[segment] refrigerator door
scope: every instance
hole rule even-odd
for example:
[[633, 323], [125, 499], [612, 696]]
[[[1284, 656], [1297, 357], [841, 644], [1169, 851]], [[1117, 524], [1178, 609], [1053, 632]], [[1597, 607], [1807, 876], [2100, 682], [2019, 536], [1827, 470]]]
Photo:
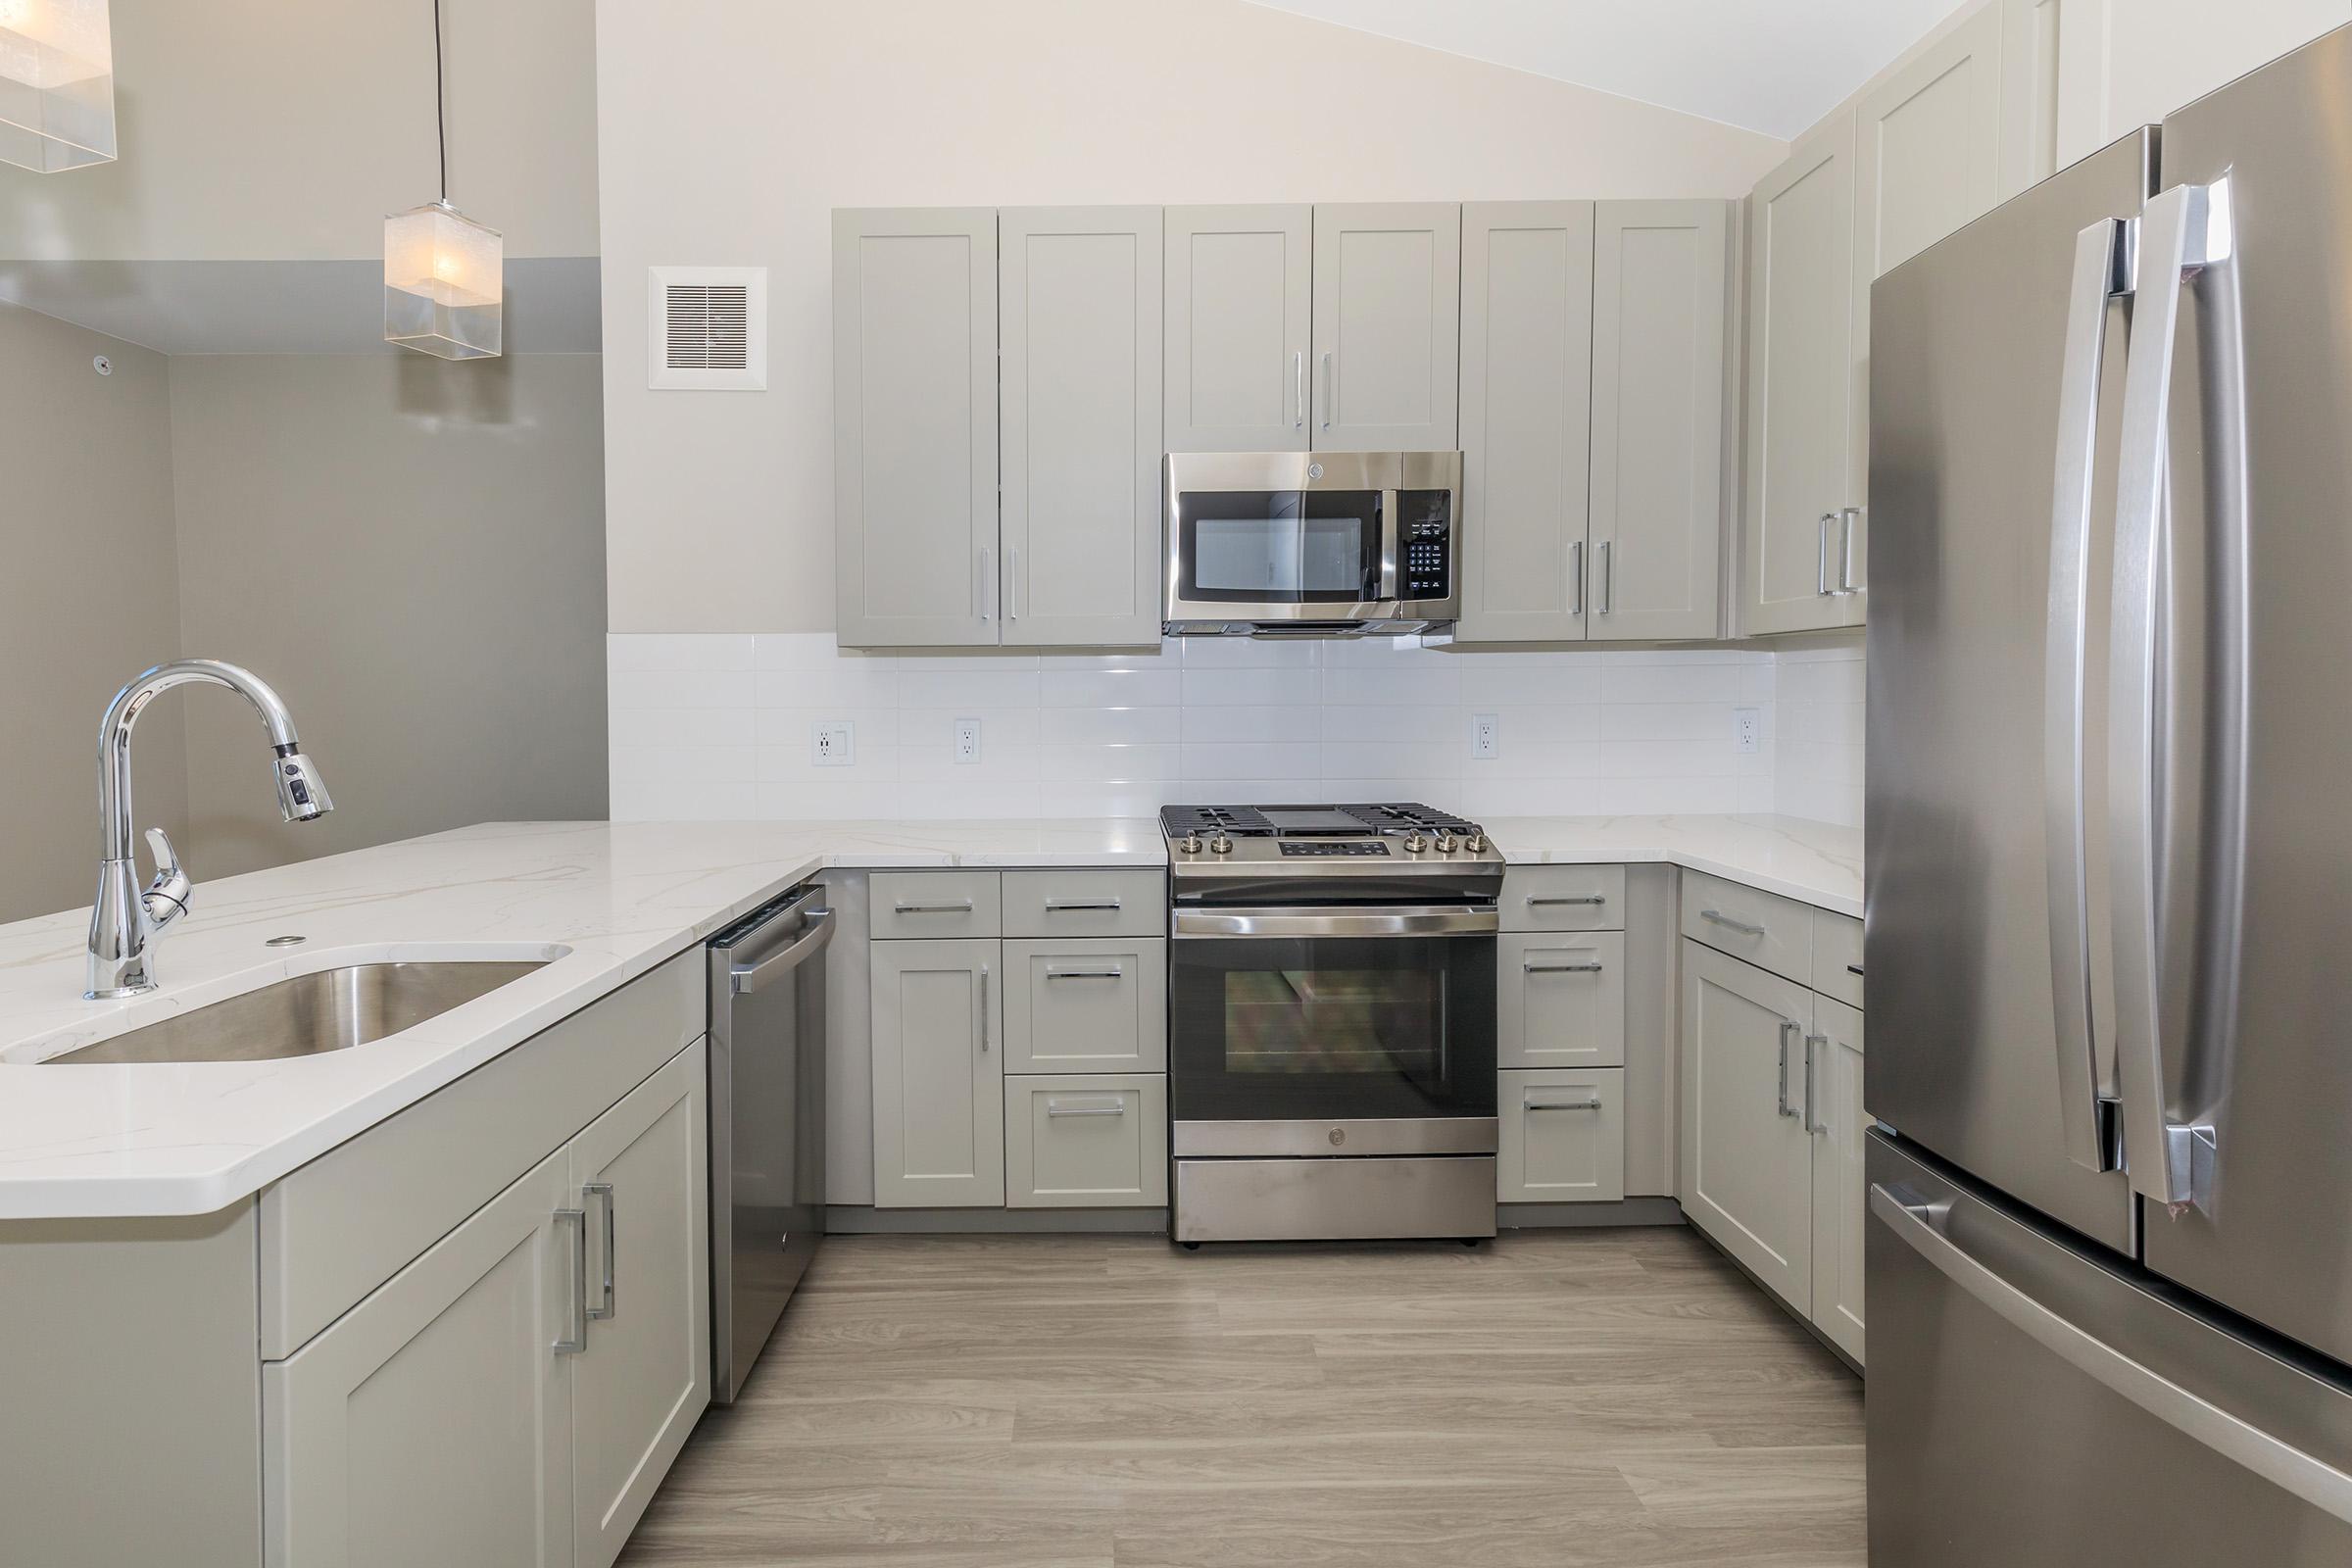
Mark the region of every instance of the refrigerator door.
[[1871, 392], [1872, 600], [1868, 633], [1865, 963], [1872, 1037], [1863, 1096], [1869, 1112], [2001, 1190], [2121, 1251], [2133, 1248], [2133, 1204], [2108, 1152], [2110, 1063], [2090, 1039], [2104, 966], [2101, 811], [2083, 809], [2099, 779], [2107, 562], [2104, 547], [2121, 401], [2126, 305], [2113, 294], [2153, 171], [2154, 138], [2142, 130], [2049, 178], [1880, 278], [1873, 288]]
[[1870, 1562], [1918, 1568], [2212, 1568], [2221, 1564], [2335, 1568], [2352, 1558], [2352, 1388], [2200, 1316], [2186, 1294], [2137, 1278], [2137, 1271], [1874, 1133], [1866, 1155], [1871, 1214], [1866, 1242], [1871, 1336], [1867, 1468]]
[[[2340, 29], [2180, 112], [2163, 126], [2165, 185], [2204, 191], [2205, 230], [2187, 241], [2220, 252], [2180, 292], [2169, 425], [2171, 587], [2155, 638], [2170, 668], [2159, 723], [2153, 883], [2163, 909], [2152, 971], [2186, 986], [2141, 1004], [2161, 1021], [2153, 1038], [2124, 1042], [2141, 1056], [2184, 1205], [2147, 1204], [2144, 1257], [2150, 1267], [2338, 1360], [2352, 1361], [2352, 1159], [2344, 1108], [2352, 1105], [2352, 822], [2343, 788], [2352, 742], [2352, 29]], [[2135, 1183], [2155, 1177], [2150, 1143], [2126, 1125]]]

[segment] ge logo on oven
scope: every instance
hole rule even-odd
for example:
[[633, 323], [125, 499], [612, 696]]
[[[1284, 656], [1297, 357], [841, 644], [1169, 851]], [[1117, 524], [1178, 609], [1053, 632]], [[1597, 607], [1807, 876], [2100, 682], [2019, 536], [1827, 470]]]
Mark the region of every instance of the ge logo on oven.
[[1336, 1147], [1344, 1144], [1347, 1136], [1343, 1128], [1334, 1127], [1328, 1134], [1328, 1140], [1330, 1144]]

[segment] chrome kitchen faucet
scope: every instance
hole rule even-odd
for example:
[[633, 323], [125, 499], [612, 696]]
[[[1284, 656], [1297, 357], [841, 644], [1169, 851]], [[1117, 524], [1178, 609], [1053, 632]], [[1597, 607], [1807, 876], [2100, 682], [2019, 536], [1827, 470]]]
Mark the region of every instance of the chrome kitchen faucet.
[[145, 833], [156, 862], [155, 876], [143, 893], [138, 892], [132, 839], [130, 738], [137, 718], [154, 698], [177, 685], [216, 683], [245, 696], [261, 716], [274, 751], [272, 767], [281, 812], [287, 822], [315, 820], [333, 808], [313, 761], [302, 754], [291, 714], [272, 687], [240, 666], [210, 660], [181, 660], [159, 664], [140, 675], [114, 697], [102, 720], [100, 769], [103, 858], [88, 939], [87, 1000], [121, 999], [156, 990], [147, 956], [155, 939], [186, 910], [192, 884], [160, 827]]

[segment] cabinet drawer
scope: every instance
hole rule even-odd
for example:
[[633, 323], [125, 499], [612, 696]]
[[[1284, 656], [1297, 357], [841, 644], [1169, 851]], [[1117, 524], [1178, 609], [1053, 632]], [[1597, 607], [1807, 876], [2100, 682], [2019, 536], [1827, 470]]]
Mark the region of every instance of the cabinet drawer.
[[1004, 944], [1004, 1071], [1009, 1072], [1160, 1072], [1166, 1069], [1166, 943], [1154, 939], [1009, 940]]
[[1816, 908], [1813, 912], [1812, 989], [1856, 1008], [1863, 1006], [1864, 991], [1863, 973], [1863, 922], [1833, 911]]
[[1623, 1066], [1625, 1048], [1625, 937], [1622, 931], [1549, 935], [1511, 934], [1499, 937], [1497, 985], [1498, 1065], [1508, 1068]]
[[1680, 930], [1686, 936], [1806, 986], [1810, 984], [1814, 909], [1804, 904], [1702, 873], [1685, 871], [1680, 900]]
[[1165, 1077], [1154, 1074], [1079, 1074], [1014, 1077], [1006, 1079], [1005, 1172], [1006, 1206], [1016, 1208], [1161, 1205], [1167, 1201], [1167, 1116]]
[[1499, 909], [1502, 930], [1531, 932], [1622, 929], [1625, 922], [1625, 874], [1623, 865], [1516, 865], [1506, 868]]
[[1624, 1072], [1620, 1070], [1529, 1069], [1499, 1072], [1498, 1202], [1617, 1201], [1624, 1198]]
[[1165, 872], [1157, 867], [1133, 869], [1048, 870], [1007, 872], [1003, 875], [1003, 930], [1008, 937], [1164, 937], [1167, 919]]
[[968, 937], [995, 937], [1003, 934], [999, 873], [992, 871], [875, 872], [870, 879], [870, 935], [875, 939]]

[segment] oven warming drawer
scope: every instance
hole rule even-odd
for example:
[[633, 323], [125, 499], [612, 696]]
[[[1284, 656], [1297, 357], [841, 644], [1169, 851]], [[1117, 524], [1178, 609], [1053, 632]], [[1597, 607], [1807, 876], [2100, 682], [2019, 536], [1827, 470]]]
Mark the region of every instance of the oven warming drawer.
[[1495, 1154], [1498, 1151], [1498, 1118], [1466, 1115], [1419, 1118], [1174, 1120], [1170, 1151], [1175, 1156], [1239, 1157], [1267, 1156], [1326, 1157], [1335, 1155], [1367, 1156], [1441, 1154]]
[[1496, 1232], [1496, 1160], [1491, 1155], [1240, 1159], [1176, 1159], [1172, 1230], [1176, 1242], [1327, 1240], [1493, 1237]]

